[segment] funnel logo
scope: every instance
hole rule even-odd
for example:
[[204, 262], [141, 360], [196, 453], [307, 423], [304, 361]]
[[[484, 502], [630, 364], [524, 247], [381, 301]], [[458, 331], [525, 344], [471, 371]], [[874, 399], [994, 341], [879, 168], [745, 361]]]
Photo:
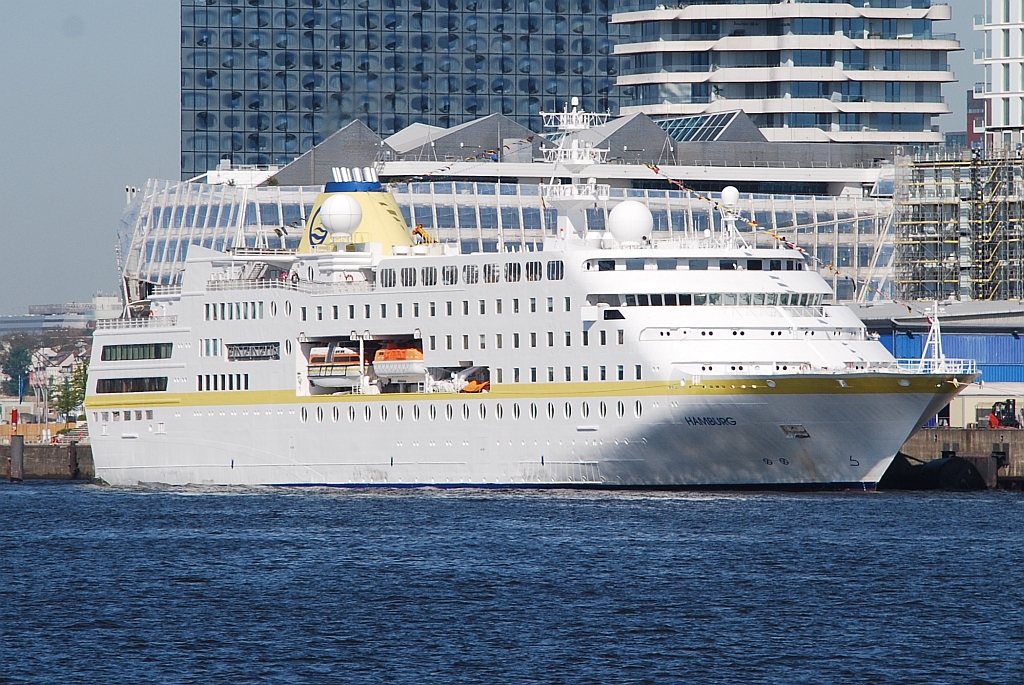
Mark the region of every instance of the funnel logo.
[[324, 243], [328, 234], [327, 230], [321, 225], [319, 226], [311, 227], [309, 236], [311, 245], [320, 245]]

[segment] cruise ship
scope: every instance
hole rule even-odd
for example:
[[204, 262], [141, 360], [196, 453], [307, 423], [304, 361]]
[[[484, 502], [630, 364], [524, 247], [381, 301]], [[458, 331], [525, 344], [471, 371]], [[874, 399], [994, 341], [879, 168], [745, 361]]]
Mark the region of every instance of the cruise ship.
[[[909, 435], [977, 376], [972, 360], [946, 359], [936, 345], [927, 359], [895, 360], [849, 309], [828, 301], [831, 291], [803, 253], [782, 241], [753, 246], [736, 227], [736, 189], [723, 189], [720, 226], [661, 241], [652, 237], [652, 214], [642, 202], [623, 200], [611, 208], [605, 231], [586, 230], [585, 211], [608, 197], [607, 187], [572, 175], [601, 155], [601, 151], [568, 142], [548, 152], [571, 178], [542, 186], [544, 202], [558, 209], [558, 230], [535, 250], [463, 254], [458, 244], [439, 242], [422, 226], [410, 226], [373, 169], [337, 169], [311, 209], [297, 249], [250, 246], [218, 250], [192, 245], [178, 285], [135, 284], [125, 318], [98, 323], [86, 403], [97, 477], [110, 484], [484, 487], [873, 488]], [[550, 116], [563, 131], [591, 126], [593, 115], [574, 110]]]

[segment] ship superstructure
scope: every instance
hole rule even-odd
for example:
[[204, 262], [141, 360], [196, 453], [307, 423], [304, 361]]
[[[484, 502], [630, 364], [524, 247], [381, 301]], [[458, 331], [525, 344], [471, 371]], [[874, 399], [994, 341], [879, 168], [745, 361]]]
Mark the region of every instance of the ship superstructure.
[[[573, 177], [573, 163], [584, 169], [600, 151], [582, 149], [566, 134], [560, 154], [571, 183], [549, 183], [540, 189], [545, 201], [560, 209], [557, 236], [545, 239], [542, 250], [462, 254], [458, 245], [436, 242], [422, 226], [410, 228], [372, 169], [339, 169], [311, 208], [300, 245], [294, 250], [254, 247], [217, 251], [192, 245], [180, 285], [144, 288], [150, 295], [129, 307], [133, 317], [101, 323], [95, 335], [87, 406], [98, 478], [118, 485], [144, 482], [300, 485], [872, 487], [907, 437], [976, 375], [971, 360], [895, 360], [847, 308], [826, 303], [829, 287], [796, 249], [750, 247], [735, 229], [727, 189], [722, 227], [664, 241], [652, 239], [652, 214], [639, 202], [624, 200], [611, 209], [606, 232], [587, 231], [579, 218], [588, 206], [608, 200], [599, 184]], [[569, 109], [550, 120], [565, 130], [583, 117]]]

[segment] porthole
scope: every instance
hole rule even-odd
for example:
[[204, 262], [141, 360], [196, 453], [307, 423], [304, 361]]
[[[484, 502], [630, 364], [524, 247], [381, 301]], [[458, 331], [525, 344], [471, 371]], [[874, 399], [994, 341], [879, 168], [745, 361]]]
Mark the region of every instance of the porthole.
[[481, 403], [479, 406], [479, 418], [482, 420], [486, 419], [486, 417], [487, 413], [485, 404]]
[[304, 423], [306, 422], [308, 418], [307, 410], [304, 406], [300, 412], [300, 417], [302, 422]]
[[554, 418], [555, 410], [553, 403], [549, 402], [547, 408], [547, 415], [549, 419], [553, 419]]
[[286, 339], [285, 342], [285, 351], [286, 355], [291, 355], [292, 351], [292, 344], [290, 339]]
[[445, 415], [447, 420], [450, 421], [453, 419], [454, 411], [452, 405], [448, 404], [446, 407]]
[[517, 421], [520, 417], [520, 408], [517, 402], [513, 406], [513, 418]]
[[336, 406], [332, 410], [332, 421], [337, 423], [340, 419], [340, 408]]
[[776, 386], [776, 384], [774, 381], [770, 380], [768, 380], [767, 383], [768, 387], [773, 388], [777, 387]]
[[270, 308], [270, 313], [271, 317], [276, 317], [277, 313], [277, 306], [276, 301], [272, 301], [271, 300], [269, 310]]
[[428, 415], [429, 413], [429, 419], [433, 422], [436, 418], [436, 408], [434, 404], [430, 405]]
[[364, 408], [364, 421], [369, 422], [372, 417], [372, 411], [370, 406], [366, 405]]
[[285, 316], [291, 316], [292, 309], [290, 301], [286, 301], [285, 304], [284, 308]]
[[500, 421], [503, 417], [503, 409], [501, 404], [497, 404], [495, 407], [495, 418]]
[[635, 402], [635, 416], [639, 419], [642, 415], [642, 402], [638, 400], [638, 401]]
[[317, 421], [318, 423], [322, 423], [324, 418], [323, 409], [322, 407], [317, 407]]
[[537, 407], [535, 403], [531, 403], [530, 411], [530, 415], [531, 419], [536, 419], [537, 417]]
[[583, 418], [588, 418], [589, 416], [589, 406], [587, 402], [583, 402], [581, 409], [581, 414]]
[[412, 417], [413, 421], [418, 421], [420, 418], [420, 409], [419, 405], [414, 405], [412, 411]]
[[401, 422], [404, 418], [404, 408], [401, 404], [396, 407], [396, 420]]
[[462, 416], [464, 420], [468, 420], [470, 416], [470, 409], [467, 402], [467, 404], [463, 404], [462, 409]]
[[620, 419], [624, 416], [624, 404], [621, 400], [617, 404], [617, 414]]
[[567, 419], [571, 418], [572, 413], [571, 408], [571, 404], [567, 401], [564, 406], [564, 410], [565, 418]]
[[605, 418], [607, 414], [607, 408], [605, 402], [601, 401], [599, 405], [599, 413], [601, 418]]
[[348, 419], [351, 423], [355, 420], [356, 416], [356, 411], [353, 405], [348, 408]]
[[905, 379], [899, 379], [898, 384], [902, 387], [909, 387], [911, 384], [909, 380]]
[[381, 405], [380, 410], [380, 419], [382, 422], [387, 420], [388, 414], [387, 408], [385, 405]]

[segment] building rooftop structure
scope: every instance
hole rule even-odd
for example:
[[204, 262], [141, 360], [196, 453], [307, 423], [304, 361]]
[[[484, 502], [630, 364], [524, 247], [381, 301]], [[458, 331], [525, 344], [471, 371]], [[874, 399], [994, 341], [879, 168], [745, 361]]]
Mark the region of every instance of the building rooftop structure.
[[942, 136], [933, 125], [933, 118], [950, 111], [941, 95], [941, 84], [956, 81], [947, 61], [948, 54], [961, 48], [954, 35], [933, 32], [933, 24], [950, 19], [950, 6], [923, 0], [853, 0], [809, 3], [786, 0], [682, 0], [677, 3], [663, 3], [658, 0], [630, 0], [617, 6], [611, 22], [623, 29], [614, 53], [623, 59], [617, 85], [632, 94], [623, 96], [622, 114], [642, 111], [657, 118], [744, 110], [770, 141], [866, 142], [919, 144], [942, 143]]
[[[175, 285], [191, 244], [224, 251], [243, 246], [294, 248], [316, 197], [337, 167], [368, 167], [390, 185], [408, 225], [423, 224], [438, 240], [458, 244], [463, 251], [537, 250], [556, 229], [555, 211], [541, 200], [539, 184], [571, 175], [560, 166], [543, 160], [543, 149], [554, 144], [502, 115], [493, 115], [447, 129], [420, 124], [383, 140], [360, 122], [353, 122], [258, 185], [228, 184], [230, 170], [220, 169], [222, 183], [150, 181], [130, 202], [121, 220], [129, 228], [120, 247], [128, 279], [155, 287]], [[739, 210], [759, 224], [756, 240], [766, 245], [775, 240], [765, 230], [792, 240], [811, 254], [841, 299], [872, 298], [889, 290], [892, 247], [889, 222], [893, 200], [879, 191], [891, 169], [892, 146], [766, 143], [755, 127], [735, 126], [751, 140], [679, 142], [644, 114], [613, 118], [591, 130], [569, 133], [582, 145], [607, 151], [604, 163], [591, 165], [571, 174], [609, 185], [609, 196], [587, 211], [587, 224], [602, 231], [607, 212], [621, 200], [634, 197], [651, 206], [657, 239], [670, 239], [675, 232], [701, 230], [718, 221], [711, 204], [724, 186], [735, 185], [741, 192]], [[132, 293], [133, 301], [146, 293]]]

